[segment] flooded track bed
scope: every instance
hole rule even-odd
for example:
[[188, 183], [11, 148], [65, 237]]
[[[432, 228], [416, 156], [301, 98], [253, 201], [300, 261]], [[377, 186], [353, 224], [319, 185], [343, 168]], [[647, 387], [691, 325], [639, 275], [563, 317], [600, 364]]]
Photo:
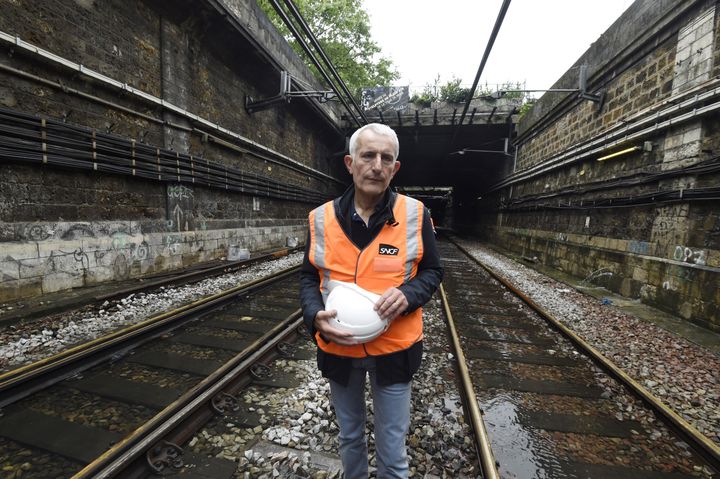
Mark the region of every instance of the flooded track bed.
[[[490, 430], [510, 459], [496, 452], [503, 477], [626, 477], [605, 474], [629, 471], [638, 477], [710, 477], [679, 441], [673, 442], [652, 414], [649, 420], [642, 404], [611, 381], [603, 382], [601, 372], [585, 359], [586, 372], [569, 372], [567, 377], [595, 381], [602, 391], [600, 400], [557, 391], [552, 395], [518, 390], [517, 384], [507, 391], [487, 383], [476, 390]], [[301, 337], [291, 357], [280, 357], [269, 364], [273, 376], [253, 378], [233, 393], [238, 403], [213, 416], [197, 432], [180, 441], [182, 465], [177, 468], [167, 462], [163, 474], [171, 476], [210, 470], [214, 478], [277, 477], [339, 477], [341, 473], [337, 453], [337, 431], [327, 383], [316, 370], [313, 342]], [[413, 383], [413, 408], [408, 443], [411, 477], [473, 478], [480, 476], [471, 429], [464, 414], [455, 365], [440, 300], [437, 296], [424, 307], [425, 349], [423, 363]], [[289, 284], [282, 295], [250, 298], [234, 311], [220, 312], [204, 324], [194, 321], [182, 331], [169, 332], [150, 353], [141, 347], [132, 354], [117, 358], [110, 370], [124, 380], [180, 391], [195, 384], [203, 376], [147, 363], [157, 359], [182, 356], [185, 368], [210, 363], [219, 364], [236, 354], [226, 349], [193, 344], [183, 333], [214, 339], [241, 342], [253, 332], [219, 326], [250, 316], [259, 308], [274, 311], [287, 300], [297, 308], [297, 284]], [[577, 356], [569, 349], [546, 342], [557, 335], [540, 331], [541, 318], [522, 329], [511, 315], [529, 310], [510, 295], [494, 302], [495, 313], [476, 311], [484, 301], [480, 293], [470, 293], [474, 301], [466, 315], [481, 315], [492, 328], [465, 327], [460, 313], [456, 314], [458, 331], [473, 329], [465, 338], [474, 345], [467, 353], [472, 368], [480, 368], [487, 380], [512, 375], [516, 382], [528, 380], [562, 382], [567, 379], [563, 370], [579, 366], [543, 368], [541, 364], [514, 359], [514, 355]], [[158, 409], [141, 401], [128, 403], [78, 388], [64, 387], [62, 395], [46, 391], [26, 401], [35, 412], [126, 436]], [[48, 452], [49, 446], [36, 447], [0, 436], [0, 466], [8, 477], [71, 477], [79, 462]], [[597, 423], [596, 416], [640, 422], [640, 433], [650, 432], [650, 439], [636, 442], [632, 429], [630, 438], [589, 434], [547, 425], [548, 419], [580, 414]], [[645, 470], [667, 475], [642, 476], [629, 461], [646, 451], [649, 443], [658, 462]], [[448, 255], [445, 286], [450, 295], [456, 262]], [[67, 382], [86, 381], [95, 370]], [[512, 314], [502, 314], [503, 303], [509, 303]], [[374, 443], [370, 435], [371, 466], [374, 462]], [[372, 410], [369, 411], [368, 431], [372, 433]], [[471, 270], [469, 259], [460, 268]], [[495, 342], [502, 343], [500, 348], [489, 347]], [[678, 454], [678, 462], [667, 465]]]
[[531, 478], [536, 477], [583, 478], [593, 477], [633, 478], [710, 477], [716, 472], [641, 401], [627, 391], [519, 299], [449, 242], [441, 242], [441, 253], [446, 269], [444, 285], [479, 403], [484, 412], [484, 418], [501, 477]]

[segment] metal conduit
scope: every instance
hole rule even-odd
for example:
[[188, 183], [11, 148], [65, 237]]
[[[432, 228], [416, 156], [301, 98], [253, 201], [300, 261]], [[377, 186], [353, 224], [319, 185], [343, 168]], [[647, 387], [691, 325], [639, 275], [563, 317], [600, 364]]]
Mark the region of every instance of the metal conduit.
[[280, 199], [316, 203], [327, 200], [326, 196], [314, 190], [287, 184], [252, 173], [245, 172], [203, 159], [139, 143], [119, 137], [76, 126], [72, 126], [53, 120], [42, 119], [26, 114], [0, 108], [0, 158], [12, 161], [46, 164], [63, 167], [91, 170], [134, 176], [165, 182], [177, 182], [203, 185], [227, 190]]
[[[660, 106], [672, 105], [654, 112], [647, 112], [644, 117], [605, 134], [568, 150], [543, 163], [514, 174], [489, 188], [488, 193], [538, 176], [579, 161], [608, 150], [614, 147], [682, 123], [717, 111], [720, 107], [720, 101], [699, 107], [697, 106], [707, 101], [717, 99], [720, 95], [720, 87], [715, 87], [710, 90], [702, 93], [696, 93], [689, 98], [677, 104], [672, 104], [679, 99], [671, 97]], [[683, 114], [677, 113], [689, 109], [693, 109]]]
[[[106, 84], [168, 110], [211, 129], [219, 132], [255, 149], [263, 152], [285, 163], [290, 164], [312, 175], [329, 178], [338, 183], [342, 182], [293, 159], [221, 126], [173, 104], [167, 101], [144, 92], [129, 85], [116, 80], [29, 43], [15, 36], [0, 31], [0, 40], [4, 41], [33, 54]], [[83, 97], [149, 120], [156, 123], [160, 121], [164, 124], [187, 131], [192, 131], [192, 129], [153, 118], [133, 110], [65, 86], [51, 81], [1, 64], [0, 69], [29, 78]]]
[[325, 52], [307, 23], [295, 5], [292, 0], [285, 0], [285, 3], [290, 10], [293, 16], [300, 25], [302, 29], [309, 38], [311, 42], [322, 58], [325, 62], [333, 76], [350, 100], [362, 119], [367, 124], [368, 120], [364, 113], [357, 103], [344, 82], [338, 73], [333, 64], [327, 56]]
[[277, 0], [270, 0], [271, 4], [298, 42], [303, 50], [308, 56], [329, 85], [338, 96], [343, 105], [350, 115], [355, 123], [360, 127], [361, 123], [357, 118], [345, 100], [337, 89], [327, 73], [312, 51], [307, 43], [285, 12]]
[[441, 283], [440, 292], [444, 309], [447, 319], [451, 342], [453, 347], [460, 375], [461, 384], [464, 392], [467, 406], [469, 410], [470, 422], [473, 428], [474, 433], [484, 479], [499, 479], [499, 475], [487, 432], [470, 377], [464, 354], [461, 347], [445, 290]]
[[664, 198], [677, 197], [681, 200], [693, 200], [714, 199], [718, 192], [707, 188], [699, 188], [654, 190], [650, 192], [637, 194], [631, 196], [582, 200], [583, 199], [573, 201], [568, 200], [567, 204], [549, 205], [541, 205], [517, 206], [527, 203], [557, 198], [564, 196], [579, 195], [619, 188], [634, 186], [646, 185], [660, 181], [690, 175], [700, 176], [720, 172], [720, 157], [715, 157], [688, 167], [682, 167], [657, 173], [645, 173], [617, 178], [611, 181], [598, 181], [586, 184], [583, 188], [570, 187], [562, 189], [550, 194], [530, 195], [510, 199], [502, 206], [503, 210], [516, 210], [546, 208], [590, 208], [603, 205], [616, 206], [641, 204]]

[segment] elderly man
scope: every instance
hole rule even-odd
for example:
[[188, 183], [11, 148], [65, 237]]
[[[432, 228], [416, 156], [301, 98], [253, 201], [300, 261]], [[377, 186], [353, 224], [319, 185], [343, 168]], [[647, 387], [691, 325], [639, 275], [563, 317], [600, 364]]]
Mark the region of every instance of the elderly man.
[[[366, 376], [369, 375], [373, 402], [377, 478], [407, 478], [408, 464], [405, 442], [410, 418], [411, 378], [420, 366], [422, 355], [422, 305], [430, 299], [439, 285], [443, 275], [429, 213], [421, 202], [391, 191], [388, 185], [400, 167], [398, 137], [390, 127], [380, 124], [368, 124], [355, 131], [350, 140], [349, 153], [343, 160], [354, 182], [342, 196], [315, 209], [309, 214], [309, 231], [301, 277], [301, 299], [305, 322], [318, 346], [318, 367], [330, 382], [331, 398], [339, 426], [340, 453], [346, 479], [368, 478], [368, 457], [365, 433], [366, 412], [365, 395]], [[389, 323], [387, 330], [372, 341], [361, 344], [355, 342], [351, 334], [331, 325], [337, 310], [326, 311], [324, 303], [331, 279], [352, 283], [381, 296], [373, 306], [378, 315]]]

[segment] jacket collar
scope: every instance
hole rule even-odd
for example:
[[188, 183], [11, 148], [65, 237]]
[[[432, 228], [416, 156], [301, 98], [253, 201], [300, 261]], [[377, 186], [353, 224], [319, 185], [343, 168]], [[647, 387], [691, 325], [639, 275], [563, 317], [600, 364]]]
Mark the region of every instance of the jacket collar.
[[[334, 209], [339, 222], [345, 224], [347, 214], [352, 211], [355, 189], [354, 184], [351, 184], [342, 195], [334, 200]], [[394, 205], [398, 194], [388, 187], [385, 192], [384, 196], [376, 207], [376, 211], [381, 211], [381, 217], [383, 221], [391, 225], [396, 223], [393, 212]]]

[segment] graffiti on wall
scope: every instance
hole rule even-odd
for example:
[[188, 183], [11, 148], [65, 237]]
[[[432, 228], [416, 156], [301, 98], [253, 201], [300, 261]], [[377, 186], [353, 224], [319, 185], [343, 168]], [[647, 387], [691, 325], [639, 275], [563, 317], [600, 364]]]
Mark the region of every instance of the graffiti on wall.
[[628, 242], [628, 251], [632, 253], [643, 255], [647, 255], [650, 250], [650, 243], [643, 241], [633, 241]]
[[12, 248], [8, 247], [9, 254], [4, 255], [1, 271], [18, 271], [16, 275], [3, 275], [9, 279], [22, 279], [53, 276], [55, 282], [60, 282], [57, 289], [63, 289], [63, 285], [70, 287], [111, 279], [123, 279], [129, 277], [131, 266], [136, 262], [141, 273], [149, 268], [146, 260], [153, 258], [152, 248], [144, 238], [137, 222], [104, 222], [70, 223], [58, 222], [25, 224], [16, 226], [16, 238], [20, 240], [12, 242]]
[[[53, 223], [13, 224], [16, 240], [0, 243], [3, 253], [0, 259], [0, 280], [7, 287], [0, 289], [1, 299], [13, 297], [17, 290], [13, 282], [41, 279], [42, 292], [56, 291], [138, 276], [153, 271], [180, 267], [187, 261], [206, 261], [226, 255], [228, 244], [237, 244], [250, 249], [282, 244], [288, 235], [301, 236], [304, 226], [295, 225], [273, 231], [269, 228], [246, 228], [219, 230], [210, 235], [197, 231], [189, 233], [168, 231], [142, 232], [139, 222], [90, 222], [84, 223], [59, 222]], [[153, 227], [157, 228], [157, 223], [150, 223]]]
[[702, 265], [706, 265], [707, 252], [704, 250], [695, 250], [690, 248], [686, 246], [677, 245], [674, 250], [673, 259], [684, 262], [693, 264]]
[[178, 232], [189, 231], [195, 229], [193, 213], [194, 205], [194, 192], [192, 188], [182, 184], [168, 184], [166, 191], [166, 201], [168, 229]]

